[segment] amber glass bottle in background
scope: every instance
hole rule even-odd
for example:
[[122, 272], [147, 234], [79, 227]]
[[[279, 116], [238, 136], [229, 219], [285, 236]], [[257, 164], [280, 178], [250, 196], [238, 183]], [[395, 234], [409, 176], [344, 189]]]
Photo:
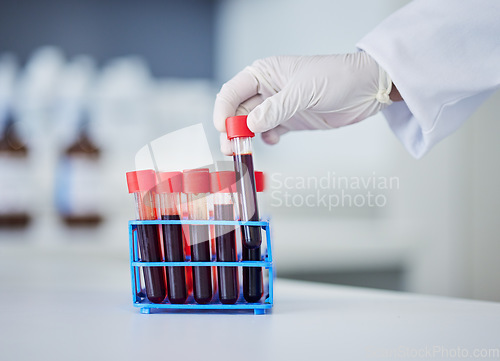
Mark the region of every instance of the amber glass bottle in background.
[[3, 124], [0, 121], [0, 228], [26, 228], [30, 222], [31, 217], [28, 211], [29, 207], [27, 194], [30, 190], [30, 172], [28, 158], [29, 151], [27, 146], [21, 139], [16, 128], [16, 123], [9, 112]]
[[71, 144], [64, 149], [56, 178], [56, 189], [55, 189], [57, 209], [60, 217], [66, 226], [74, 226], [93, 227], [98, 225], [102, 222], [103, 218], [100, 208], [101, 198], [101, 186], [100, 182], [101, 172], [100, 160], [101, 156], [101, 152], [99, 148], [90, 137], [88, 127], [88, 121], [84, 118], [80, 123], [76, 138]]

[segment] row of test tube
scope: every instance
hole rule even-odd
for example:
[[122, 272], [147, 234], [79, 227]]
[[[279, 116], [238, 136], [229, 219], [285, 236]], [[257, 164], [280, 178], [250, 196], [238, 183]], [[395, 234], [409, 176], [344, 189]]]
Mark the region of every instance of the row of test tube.
[[[135, 200], [136, 220], [153, 220], [178, 221], [182, 219], [228, 221], [241, 220], [257, 220], [241, 214], [241, 202], [238, 193], [245, 178], [250, 178], [257, 192], [264, 191], [264, 176], [262, 172], [253, 172], [252, 166], [252, 173], [243, 178], [238, 172], [229, 171], [211, 172], [207, 169], [197, 169], [180, 172], [156, 172], [152, 170], [145, 170], [126, 173], [129, 192], [134, 194]], [[213, 257], [219, 262], [238, 262], [237, 239], [241, 239], [241, 260], [261, 261], [261, 243], [247, 244], [247, 240], [250, 231], [260, 240], [260, 227], [226, 225], [184, 224], [167, 224], [138, 224], [137, 229], [137, 236], [141, 261], [149, 262], [185, 262], [189, 260], [197, 262], [211, 261]], [[195, 301], [200, 304], [206, 304], [211, 302], [218, 288], [218, 300], [224, 304], [233, 304], [238, 301], [240, 294], [238, 267], [218, 266], [216, 272], [213, 266], [188, 266], [142, 267], [146, 294], [149, 302], [156, 303], [184, 304], [192, 292]], [[261, 267], [242, 267], [243, 295], [246, 302], [258, 302], [263, 296], [263, 275]], [[258, 214], [257, 210], [253, 208], [252, 212]]]

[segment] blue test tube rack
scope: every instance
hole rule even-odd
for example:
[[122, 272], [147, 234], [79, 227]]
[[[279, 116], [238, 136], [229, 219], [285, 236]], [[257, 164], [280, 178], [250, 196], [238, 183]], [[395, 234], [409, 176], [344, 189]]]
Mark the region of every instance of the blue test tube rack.
[[[208, 310], [232, 311], [237, 310], [252, 310], [254, 314], [264, 314], [269, 312], [273, 306], [273, 283], [275, 275], [273, 264], [270, 228], [269, 221], [251, 221], [247, 222], [235, 221], [195, 220], [153, 220], [145, 221], [133, 220], [129, 222], [129, 239], [131, 276], [133, 303], [134, 307], [140, 308], [141, 313], [148, 314], [154, 309], [161, 310], [171, 310], [175, 309], [199, 311]], [[234, 225], [260, 227], [264, 230], [267, 247], [266, 251], [262, 256], [260, 261], [241, 261], [241, 255], [238, 255], [238, 261], [234, 262], [220, 262], [215, 260], [215, 258], [208, 262], [197, 262], [191, 261], [187, 256], [185, 262], [170, 262], [166, 261], [158, 262], [146, 262], [140, 260], [137, 235], [137, 225], [161, 225], [163, 224], [202, 225]], [[152, 303], [146, 298], [144, 288], [141, 283], [141, 267], [166, 267], [168, 266], [186, 267], [199, 266], [237, 266], [240, 274], [242, 267], [259, 267], [268, 270], [268, 282], [264, 284], [264, 295], [259, 303], [249, 303], [244, 299], [240, 289], [240, 297], [235, 304], [222, 304], [218, 299], [218, 295], [215, 294], [212, 301], [207, 304], [200, 304], [196, 303], [191, 295], [184, 304], [171, 304], [167, 299], [161, 304]]]

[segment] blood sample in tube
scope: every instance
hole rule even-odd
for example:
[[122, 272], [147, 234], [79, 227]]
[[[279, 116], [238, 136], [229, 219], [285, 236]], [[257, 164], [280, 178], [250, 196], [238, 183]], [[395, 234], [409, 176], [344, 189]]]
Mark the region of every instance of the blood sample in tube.
[[[243, 267], [243, 282], [244, 298], [249, 302], [258, 302], [262, 297], [264, 291], [263, 286], [263, 282], [262, 267]], [[242, 246], [242, 259], [244, 260], [261, 261], [261, 247], [252, 249]], [[264, 192], [264, 173], [255, 171], [255, 178], [256, 192]]]
[[[226, 119], [226, 127], [228, 139], [231, 141], [239, 201], [239, 214], [241, 221], [259, 221], [259, 215], [257, 202], [255, 178], [253, 161], [252, 138], [255, 134], [249, 130], [247, 126], [247, 116], [234, 116]], [[261, 253], [260, 248], [262, 240], [261, 231], [260, 227], [250, 226], [242, 226], [242, 261], [260, 261]], [[262, 296], [263, 292], [262, 279], [262, 269], [259, 267], [243, 267], [243, 296], [247, 302], [258, 302]]]
[[[158, 177], [160, 182], [157, 186], [159, 209], [162, 220], [176, 221], [180, 221], [180, 192], [182, 192], [182, 172], [159, 172]], [[163, 224], [162, 229], [165, 258], [167, 262], [185, 262], [184, 244], [181, 224]], [[188, 296], [188, 292], [186, 282], [186, 271], [185, 267], [179, 266], [167, 266], [166, 271], [168, 290], [168, 298], [171, 304], [181, 304], [185, 302]]]
[[[252, 141], [254, 134], [248, 128], [246, 122], [248, 116], [234, 116], [226, 119], [226, 125], [227, 135], [231, 143], [233, 154], [233, 158], [236, 175], [237, 188], [239, 199], [239, 213], [241, 221], [259, 221], [259, 214], [256, 193], [253, 158]], [[261, 244], [261, 232], [259, 227], [249, 226], [242, 226], [243, 236], [243, 243], [246, 247], [251, 249], [258, 248]]]
[[[210, 194], [210, 180], [208, 170], [190, 170], [184, 171], [183, 178], [183, 187], [184, 191], [187, 195], [189, 220], [208, 220], [208, 198]], [[197, 225], [191, 224], [189, 227], [191, 258], [192, 262], [206, 262], [211, 261], [209, 225]], [[209, 303], [212, 299], [213, 294], [211, 268], [210, 266], [193, 266], [193, 292], [194, 298], [197, 303], [204, 304]]]
[[[156, 225], [137, 225], [139, 246], [142, 261], [151, 262], [162, 262], [160, 241], [158, 235], [158, 230]], [[166, 294], [166, 288], [165, 269], [162, 267], [143, 267], [144, 276], [147, 298], [153, 303], [161, 303], [164, 301]]]
[[[126, 173], [129, 192], [134, 194], [135, 202], [136, 219], [141, 220], [153, 220], [157, 219], [155, 203], [156, 173], [152, 170], [142, 170], [144, 171], [130, 172]], [[163, 261], [160, 239], [157, 225], [137, 225], [137, 234], [140, 257], [142, 261], [149, 262], [159, 262]], [[153, 303], [159, 303], [163, 302], [167, 294], [166, 285], [165, 267], [142, 267], [144, 278], [147, 298]]]
[[[211, 190], [213, 198], [214, 208], [214, 220], [219, 221], [233, 221], [235, 218], [233, 200], [235, 199], [236, 187], [236, 178], [234, 172], [226, 171], [211, 173]], [[222, 262], [237, 262], [236, 238], [235, 227], [228, 225], [215, 225], [216, 245], [216, 253], [217, 261]], [[224, 304], [233, 304], [238, 300], [239, 294], [238, 267], [220, 266], [217, 269], [219, 296], [220, 302]]]

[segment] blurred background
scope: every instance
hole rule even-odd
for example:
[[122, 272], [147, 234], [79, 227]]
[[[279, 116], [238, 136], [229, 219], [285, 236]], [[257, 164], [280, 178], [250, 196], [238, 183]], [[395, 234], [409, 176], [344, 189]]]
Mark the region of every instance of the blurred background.
[[[134, 169], [134, 155], [144, 144], [164, 134], [192, 124], [203, 122], [215, 160], [224, 159], [218, 150], [218, 135], [211, 125], [212, 106], [219, 86], [255, 59], [273, 55], [323, 54], [355, 51], [356, 42], [392, 12], [409, 2], [404, 0], [367, 1], [291, 0], [192, 0], [100, 1], [52, 0], [25, 3], [3, 0], [0, 5], [0, 260], [47, 260], [33, 277], [45, 281], [56, 274], [49, 262], [64, 258], [68, 264], [79, 262], [83, 255], [101, 257], [110, 267], [110, 274], [127, 275], [128, 249], [127, 221], [133, 218], [133, 199], [128, 195], [124, 173]], [[457, 133], [442, 142], [420, 161], [412, 159], [394, 137], [380, 114], [353, 126], [326, 132], [305, 132], [286, 135], [276, 147], [268, 146], [255, 139], [255, 166], [267, 173], [267, 190], [261, 206], [272, 219], [276, 265], [279, 277], [451, 296], [500, 301], [499, 224], [500, 144], [496, 139], [500, 129], [498, 118], [500, 93], [489, 99]], [[330, 207], [321, 202], [322, 197], [341, 201]], [[354, 182], [373, 181], [368, 187], [355, 187]], [[333, 183], [323, 188], [314, 184], [322, 179]], [[368, 204], [369, 193], [377, 197], [378, 204]], [[380, 182], [393, 179], [393, 187], [384, 187]], [[349, 181], [335, 188], [335, 178]], [[5, 267], [0, 279], [8, 278]], [[99, 275], [112, 281], [114, 276]]]

